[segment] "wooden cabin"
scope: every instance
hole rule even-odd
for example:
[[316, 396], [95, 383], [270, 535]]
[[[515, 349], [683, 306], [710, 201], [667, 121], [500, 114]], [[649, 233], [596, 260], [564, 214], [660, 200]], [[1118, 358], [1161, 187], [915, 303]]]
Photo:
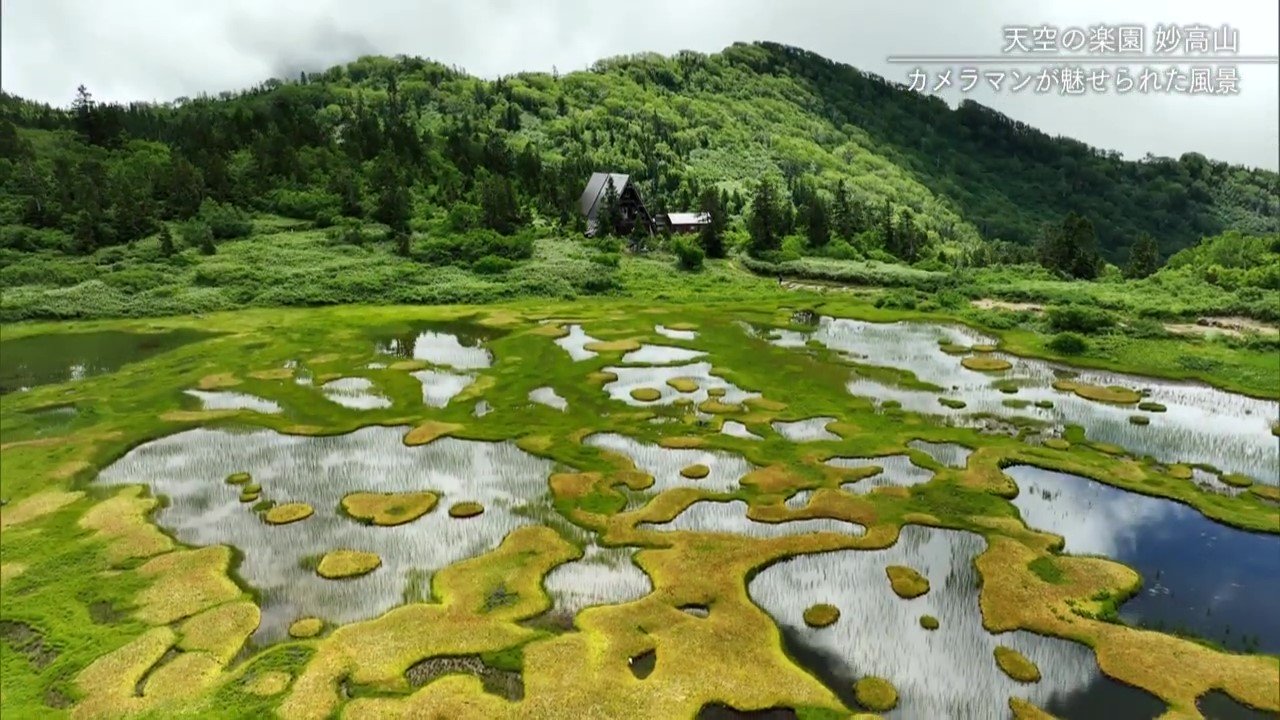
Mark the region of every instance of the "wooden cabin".
[[587, 236], [593, 236], [596, 232], [597, 216], [605, 198], [608, 181], [612, 180], [619, 204], [619, 226], [613, 229], [615, 234], [625, 235], [630, 233], [637, 222], [643, 222], [651, 233], [654, 228], [654, 220], [645, 205], [637, 184], [632, 181], [629, 175], [624, 174], [596, 172], [591, 177], [579, 201], [580, 210], [587, 219]]
[[705, 226], [711, 224], [711, 214], [703, 212], [674, 212], [665, 214], [662, 220], [663, 225], [674, 234], [682, 234], [697, 233]]

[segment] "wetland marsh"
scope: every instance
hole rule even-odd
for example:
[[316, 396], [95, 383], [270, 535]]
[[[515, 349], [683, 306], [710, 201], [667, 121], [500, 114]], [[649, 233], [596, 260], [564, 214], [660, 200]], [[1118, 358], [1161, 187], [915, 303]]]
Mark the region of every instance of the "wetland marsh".
[[[93, 348], [55, 355], [45, 383], [20, 382], [3, 402], [3, 656], [5, 705], [81, 718], [174, 715], [301, 718], [448, 715], [460, 717], [715, 717], [757, 712], [826, 720], [878, 709], [884, 718], [1092, 717], [1248, 717], [1280, 713], [1280, 628], [1266, 610], [1280, 576], [1280, 507], [1276, 493], [1276, 403], [1199, 385], [1067, 366], [1004, 352], [996, 336], [936, 322], [867, 322], [856, 304], [797, 315], [798, 307], [568, 304], [541, 307], [377, 308], [237, 312], [196, 319], [113, 323], [121, 336], [141, 330], [183, 338], [91, 373], [73, 370]], [[1163, 412], [1087, 398], [1061, 382], [1132, 389]], [[12, 342], [75, 348], [76, 333], [29, 325]], [[962, 360], [977, 356], [1006, 360], [1003, 370]], [[1018, 662], [1034, 668], [1039, 680], [1016, 679]], [[815, 624], [812, 608], [838, 610]]]

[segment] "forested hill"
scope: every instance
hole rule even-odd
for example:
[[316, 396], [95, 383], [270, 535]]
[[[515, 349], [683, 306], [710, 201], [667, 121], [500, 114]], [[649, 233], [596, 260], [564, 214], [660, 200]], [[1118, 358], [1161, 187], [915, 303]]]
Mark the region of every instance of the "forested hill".
[[[1150, 234], [1164, 257], [1228, 228], [1252, 233], [1278, 230], [1280, 181], [1275, 173], [1226, 165], [1195, 154], [1133, 162], [1069, 139], [1052, 137], [973, 102], [950, 110], [944, 102], [802, 50], [766, 43], [734, 45], [717, 54], [646, 55], [602, 60], [592, 70], [564, 75], [528, 73], [487, 81], [423, 59], [373, 57], [249, 90], [165, 104], [107, 105], [81, 94], [69, 111], [53, 109], [6, 95], [0, 101], [0, 244], [10, 253], [43, 249], [83, 253], [151, 235], [166, 221], [205, 219], [218, 237], [240, 211], [272, 213], [330, 225], [352, 218], [379, 221], [404, 236], [438, 228], [487, 228], [505, 236], [528, 224], [576, 229], [575, 203], [590, 172], [605, 169], [634, 175], [657, 210], [695, 209], [707, 188], [717, 187], [731, 220], [742, 215], [755, 179], [775, 175], [783, 192], [783, 231], [821, 221], [834, 239], [864, 254], [887, 242], [879, 228], [919, 230], [908, 261], [945, 253], [961, 261], [1020, 254], [1010, 243], [1028, 247], [1071, 212], [1093, 222], [1103, 256], [1120, 263], [1141, 234]], [[822, 204], [820, 220], [807, 209]]]

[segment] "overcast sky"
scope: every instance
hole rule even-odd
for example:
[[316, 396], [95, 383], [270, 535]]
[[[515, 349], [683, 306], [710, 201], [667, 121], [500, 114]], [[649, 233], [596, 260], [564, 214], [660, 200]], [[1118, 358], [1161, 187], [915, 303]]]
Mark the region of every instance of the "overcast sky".
[[[1062, 27], [1128, 23], [1229, 24], [1238, 29], [1240, 54], [1276, 55], [1280, 4], [1272, 0], [1132, 0], [990, 0], [965, 3], [919, 0], [646, 0], [634, 4], [593, 0], [253, 0], [0, 0], [0, 87], [11, 93], [65, 106], [82, 82], [101, 100], [160, 100], [250, 86], [270, 76], [296, 76], [298, 69], [320, 69], [370, 53], [421, 55], [488, 77], [525, 70], [583, 70], [599, 57], [649, 50], [668, 53], [687, 48], [712, 53], [735, 41], [772, 40], [798, 46], [904, 83], [912, 66], [888, 64], [885, 57], [897, 54], [1000, 54], [1003, 26], [1046, 24]], [[1138, 159], [1148, 152], [1176, 157], [1187, 150], [1242, 164], [1277, 169], [1280, 146], [1277, 136], [1280, 76], [1273, 64], [1240, 66], [1241, 90], [1239, 96], [1197, 97], [1140, 94], [1075, 97], [984, 91], [967, 95], [1052, 134], [1067, 135]], [[963, 96], [954, 91], [944, 96], [954, 103]]]

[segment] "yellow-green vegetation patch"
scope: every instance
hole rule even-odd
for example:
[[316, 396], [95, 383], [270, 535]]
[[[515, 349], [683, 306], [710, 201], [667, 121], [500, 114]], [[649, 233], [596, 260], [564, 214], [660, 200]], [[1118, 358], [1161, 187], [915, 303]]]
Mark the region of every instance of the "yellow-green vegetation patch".
[[280, 694], [287, 689], [292, 676], [286, 672], [275, 670], [255, 674], [244, 682], [244, 689], [247, 693], [262, 697], [268, 697]]
[[53, 490], [45, 490], [29, 496], [6, 507], [0, 508], [0, 530], [10, 527], [23, 524], [52, 513], [83, 497], [84, 493], [77, 491], [72, 492]]
[[289, 524], [310, 517], [314, 511], [311, 505], [301, 502], [292, 502], [273, 506], [264, 515], [265, 522], [275, 525]]
[[258, 501], [261, 496], [260, 490], [251, 491], [243, 489], [239, 495], [239, 501], [242, 503], [250, 503]]
[[398, 371], [414, 371], [424, 369], [430, 366], [426, 362], [419, 360], [402, 360], [390, 364], [388, 367], [389, 370]]
[[919, 623], [922, 628], [932, 631], [937, 630], [940, 626], [940, 622], [935, 616], [925, 614], [919, 618]]
[[423, 445], [431, 442], [443, 436], [449, 435], [463, 428], [460, 424], [432, 420], [423, 422], [407, 432], [404, 438], [404, 443], [410, 446]]
[[1142, 396], [1138, 391], [1120, 386], [1102, 386], [1068, 380], [1058, 380], [1053, 383], [1054, 389], [1072, 392], [1078, 396], [1087, 399], [1112, 404], [1129, 405], [1137, 403], [1141, 400]]
[[569, 331], [565, 326], [552, 323], [546, 323], [538, 326], [529, 332], [531, 334], [556, 339], [569, 335]]
[[641, 346], [640, 342], [634, 339], [620, 339], [616, 340], [601, 340], [590, 342], [585, 344], [584, 349], [600, 353], [616, 353], [627, 352], [638, 350]]
[[703, 464], [694, 464], [684, 468], [680, 471], [681, 475], [690, 479], [701, 479], [706, 477], [710, 471], [709, 467]]
[[1143, 415], [1132, 415], [1128, 417], [1128, 422], [1133, 425], [1140, 426], [1146, 426], [1150, 424], [1150, 418]]
[[898, 702], [898, 694], [895, 687], [889, 681], [873, 676], [869, 676], [859, 679], [854, 685], [855, 697], [859, 705], [874, 712], [887, 712], [895, 708]]
[[382, 493], [359, 492], [349, 494], [342, 498], [341, 507], [345, 513], [358, 520], [381, 526], [393, 526], [411, 522], [431, 511], [439, 500], [434, 492], [424, 492]]
[[1034, 403], [1036, 408], [1043, 409], [1052, 409], [1054, 405], [1053, 401], [1047, 400], [1039, 400]]
[[1008, 703], [1012, 716], [1013, 720], [1057, 720], [1057, 718], [1041, 709], [1026, 699], [1015, 697], [1010, 697]]
[[948, 342], [939, 346], [942, 352], [953, 355], [962, 355], [967, 354], [970, 350], [969, 346]]
[[650, 402], [655, 401], [661, 398], [661, 393], [657, 388], [642, 387], [640, 388], [635, 388], [630, 391], [630, 396], [637, 401], [646, 402]]
[[929, 580], [911, 567], [896, 565], [886, 566], [886, 573], [890, 581], [893, 591], [900, 597], [906, 599], [912, 599], [927, 593], [930, 589]]
[[320, 634], [324, 627], [324, 621], [316, 617], [305, 617], [295, 620], [288, 629], [288, 633], [291, 637], [299, 639], [305, 639], [314, 637]]
[[836, 606], [826, 603], [819, 603], [811, 606], [806, 609], [803, 614], [803, 619], [805, 623], [811, 627], [819, 628], [826, 627], [836, 622], [840, 616], [840, 611]]
[[1271, 426], [1271, 431], [1274, 436], [1280, 437], [1280, 423], [1276, 423]]
[[453, 504], [448, 511], [451, 517], [462, 519], [478, 516], [484, 512], [484, 507], [481, 503], [473, 501], [464, 501]]
[[189, 652], [206, 652], [220, 663], [230, 662], [240, 650], [252, 632], [258, 627], [260, 620], [260, 610], [253, 601], [243, 600], [219, 605], [189, 618], [179, 626], [180, 640], [177, 647]]
[[703, 412], [711, 414], [729, 414], [739, 412], [742, 408], [737, 405], [727, 404], [713, 398], [710, 398], [699, 404], [698, 408]]
[[601, 385], [616, 381], [618, 377], [616, 373], [609, 371], [595, 371], [586, 376], [587, 381], [593, 384]]
[[340, 579], [366, 575], [381, 566], [381, 559], [376, 553], [346, 549], [339, 549], [325, 554], [321, 559], [316, 569], [317, 574], [327, 579]]
[[249, 377], [260, 380], [283, 380], [292, 378], [294, 370], [290, 368], [277, 368], [268, 370], [256, 371], [249, 373]]
[[722, 397], [726, 395], [727, 389], [723, 387], [714, 387], [708, 389], [707, 392], [708, 397], [714, 398], [718, 398]]
[[664, 325], [669, 329], [680, 331], [692, 331], [697, 330], [698, 326], [696, 324], [688, 322], [677, 322], [673, 323], [668, 323]]
[[220, 373], [203, 376], [197, 383], [197, 388], [201, 390], [214, 390], [237, 386], [241, 384], [241, 380], [231, 373]]
[[982, 344], [976, 344], [971, 347], [974, 352], [985, 353], [995, 352], [997, 349], [997, 345], [984, 343]]
[[944, 406], [953, 409], [962, 409], [967, 407], [967, 403], [962, 400], [944, 397], [939, 397], [938, 402]]
[[786, 403], [760, 396], [747, 398], [744, 402], [746, 405], [754, 409], [772, 412], [780, 412], [788, 407]]
[[1280, 503], [1280, 487], [1268, 485], [1254, 484], [1249, 488], [1249, 492], [1263, 499], [1276, 503]]
[[1249, 488], [1255, 483], [1251, 477], [1237, 473], [1226, 473], [1221, 475], [1219, 479], [1224, 483], [1230, 486], [1238, 488]]
[[246, 472], [236, 472], [228, 476], [225, 480], [226, 483], [234, 485], [248, 485], [252, 479], [251, 473]]
[[1065, 439], [1061, 438], [1049, 438], [1044, 440], [1044, 445], [1050, 449], [1061, 450], [1066, 450], [1071, 447], [1071, 443]]
[[136, 486], [124, 488], [116, 495], [91, 507], [79, 521], [80, 527], [94, 532], [96, 538], [107, 543], [106, 554], [107, 563], [114, 566], [126, 560], [152, 557], [171, 550], [174, 546], [173, 540], [148, 520], [149, 513], [159, 504], [155, 498], [141, 497], [142, 488]]
[[961, 365], [967, 369], [984, 372], [996, 372], [1008, 370], [1012, 367], [1011, 363], [1001, 358], [982, 356], [972, 356], [961, 359]]
[[667, 385], [680, 392], [685, 393], [695, 392], [699, 387], [697, 381], [693, 378], [683, 377], [672, 378], [667, 380]]
[[671, 449], [687, 449], [700, 447], [706, 444], [704, 438], [696, 436], [667, 436], [659, 439], [659, 445], [664, 448]]
[[1122, 456], [1126, 454], [1124, 447], [1109, 443], [1097, 442], [1089, 444], [1095, 449], [1102, 453], [1114, 456]]
[[1162, 413], [1167, 411], [1167, 407], [1161, 403], [1150, 401], [1139, 402], [1138, 409], [1143, 411], [1150, 412]]
[[151, 584], [136, 595], [137, 607], [134, 613], [139, 620], [156, 625], [174, 622], [241, 596], [241, 591], [227, 575], [232, 557], [230, 548], [223, 546], [210, 546], [201, 548], [175, 550], [154, 557], [137, 569], [138, 574], [151, 580]]
[[1190, 480], [1193, 476], [1193, 471], [1191, 467], [1183, 464], [1176, 464], [1169, 467], [1167, 471], [1170, 477], [1181, 480]]
[[1018, 651], [1010, 647], [1001, 645], [996, 647], [994, 651], [994, 657], [997, 664], [1002, 671], [1013, 680], [1024, 683], [1036, 683], [1042, 678], [1039, 669], [1034, 662]]

